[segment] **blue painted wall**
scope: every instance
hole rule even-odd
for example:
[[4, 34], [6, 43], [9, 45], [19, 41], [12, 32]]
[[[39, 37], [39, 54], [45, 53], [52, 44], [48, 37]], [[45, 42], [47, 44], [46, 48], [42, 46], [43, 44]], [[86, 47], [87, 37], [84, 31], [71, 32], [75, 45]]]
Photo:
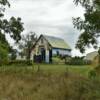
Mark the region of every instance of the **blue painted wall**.
[[54, 48], [52, 50], [52, 54], [55, 55], [57, 55], [58, 51], [60, 55], [67, 55], [71, 56], [71, 50], [64, 49]]

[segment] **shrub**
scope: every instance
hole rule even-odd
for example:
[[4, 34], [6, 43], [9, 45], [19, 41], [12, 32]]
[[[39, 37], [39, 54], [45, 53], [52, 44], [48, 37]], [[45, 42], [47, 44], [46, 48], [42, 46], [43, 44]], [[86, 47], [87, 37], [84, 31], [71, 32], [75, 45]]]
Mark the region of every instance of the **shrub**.
[[91, 70], [88, 74], [88, 77], [92, 79], [94, 79], [96, 76], [96, 71], [95, 70]]
[[9, 61], [8, 63], [8, 60], [0, 60], [0, 66], [7, 65], [8, 65]]
[[2, 64], [7, 64], [8, 62], [8, 55], [7, 57], [8, 52], [5, 50], [1, 48], [0, 49], [0, 66], [4, 65]]
[[90, 65], [91, 63], [91, 61], [84, 60], [80, 58], [70, 58], [70, 59], [65, 61], [65, 64], [74, 65]]
[[9, 61], [8, 65], [32, 65], [32, 61], [28, 60], [13, 60]]

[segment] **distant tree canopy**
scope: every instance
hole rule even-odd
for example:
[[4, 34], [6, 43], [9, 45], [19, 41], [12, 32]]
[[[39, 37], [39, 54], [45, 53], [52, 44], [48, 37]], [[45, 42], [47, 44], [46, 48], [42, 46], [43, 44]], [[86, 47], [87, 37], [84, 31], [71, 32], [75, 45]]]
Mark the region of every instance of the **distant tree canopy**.
[[4, 18], [4, 13], [6, 9], [5, 8], [6, 6], [10, 7], [10, 2], [9, 4], [8, 0], [0, 0], [0, 59], [5, 58], [6, 58], [8, 54], [9, 48], [10, 47], [8, 42], [7, 41], [5, 36], [7, 35], [5, 34], [9, 34], [11, 38], [12, 38], [17, 42], [21, 39], [21, 35], [20, 35], [23, 30], [24, 30], [23, 25], [22, 21], [21, 23], [21, 18], [18, 18], [12, 17], [8, 20]]
[[97, 48], [98, 41], [97, 41], [100, 36], [100, 0], [74, 0], [74, 1], [76, 5], [81, 4], [84, 9], [85, 7], [84, 19], [80, 18], [81, 17], [75, 18], [73, 18], [73, 23], [76, 28], [82, 32], [81, 35], [80, 35], [76, 45], [76, 48], [79, 48], [82, 53], [86, 52], [85, 51], [85, 48], [91, 46], [91, 45], [95, 48]]
[[20, 42], [19, 43], [19, 50], [20, 48], [22, 52], [20, 53], [24, 54], [25, 57], [26, 55], [27, 60], [30, 60], [31, 55], [31, 51], [33, 46], [37, 40], [37, 36], [36, 33], [32, 32], [30, 32], [27, 34], [22, 36], [22, 38]]

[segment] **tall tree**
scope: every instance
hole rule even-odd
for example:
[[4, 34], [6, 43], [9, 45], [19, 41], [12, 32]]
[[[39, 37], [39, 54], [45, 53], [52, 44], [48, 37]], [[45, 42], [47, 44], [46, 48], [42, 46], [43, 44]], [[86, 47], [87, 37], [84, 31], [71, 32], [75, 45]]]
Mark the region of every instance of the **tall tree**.
[[21, 32], [25, 29], [23, 27], [23, 23], [21, 22], [21, 18], [16, 18], [12, 17], [8, 20], [4, 18], [4, 13], [6, 9], [6, 6], [10, 7], [10, 2], [9, 4], [8, 0], [0, 0], [0, 57], [2, 60], [2, 56], [5, 57], [5, 56], [2, 55], [8, 55], [7, 54], [8, 51], [9, 45], [5, 37], [6, 34], [9, 34], [11, 38], [13, 38], [17, 43], [21, 38], [21, 34], [20, 36]]
[[17, 49], [14, 49], [11, 45], [9, 48], [9, 54], [10, 52], [9, 59], [12, 60], [16, 60], [17, 56]]
[[[75, 18], [73, 18], [73, 23], [76, 28], [82, 32], [81, 35], [80, 35], [76, 45], [76, 48], [79, 48], [82, 53], [86, 52], [85, 51], [85, 48], [91, 46], [91, 45], [95, 48], [99, 47], [98, 46], [97, 43], [98, 45], [98, 39], [100, 36], [100, 0], [74, 0], [74, 1], [76, 5], [81, 4], [82, 7], [85, 8], [84, 19], [80, 18], [81, 17]], [[100, 57], [100, 52], [98, 52], [99, 54]]]
[[30, 60], [31, 55], [31, 51], [33, 46], [37, 40], [37, 36], [36, 33], [32, 32], [28, 33], [27, 35], [23, 35], [21, 40], [19, 44], [19, 48], [21, 49], [23, 55], [23, 52], [26, 57], [28, 61], [29, 60]]
[[0, 37], [0, 60], [4, 60], [2, 59], [6, 60], [7, 58], [7, 57], [9, 46], [8, 42], [7, 42], [4, 34], [1, 34]]

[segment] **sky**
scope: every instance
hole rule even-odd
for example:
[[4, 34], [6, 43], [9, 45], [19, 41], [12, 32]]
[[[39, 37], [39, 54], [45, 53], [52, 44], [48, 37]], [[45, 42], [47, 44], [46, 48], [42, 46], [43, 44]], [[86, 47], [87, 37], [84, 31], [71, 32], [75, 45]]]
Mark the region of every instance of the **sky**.
[[[80, 50], [76, 50], [75, 47], [76, 42], [80, 33], [77, 29], [75, 29], [72, 23], [72, 17], [79, 17], [79, 16], [83, 18], [84, 10], [81, 6], [76, 6], [73, 1], [74, 0], [9, 0], [11, 5], [11, 7], [6, 10], [5, 17], [9, 19], [11, 16], [20, 17], [22, 18], [22, 22], [24, 23], [24, 27], [25, 29], [23, 33], [21, 34], [26, 34], [30, 32], [31, 31], [36, 32], [38, 36], [41, 34], [49, 35], [63, 38], [71, 47], [72, 49], [72, 55], [75, 56], [82, 56], [82, 54], [78, 51]], [[88, 49], [86, 52], [88, 53], [89, 52], [95, 50], [93, 49]], [[13, 41], [8, 37], [9, 42], [13, 44]]]

